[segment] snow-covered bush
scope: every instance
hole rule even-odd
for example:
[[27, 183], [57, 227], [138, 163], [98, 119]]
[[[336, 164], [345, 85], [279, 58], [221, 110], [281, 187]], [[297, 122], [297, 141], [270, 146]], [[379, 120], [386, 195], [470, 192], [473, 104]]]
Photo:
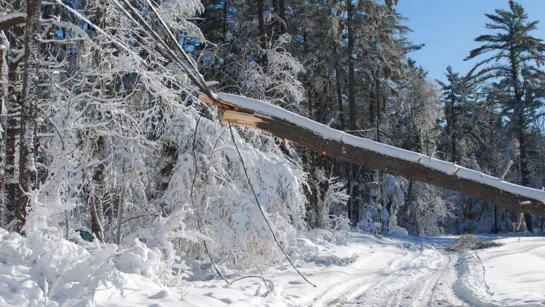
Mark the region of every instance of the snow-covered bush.
[[[41, 94], [38, 107], [37, 128], [39, 181], [34, 190], [27, 193], [29, 211], [24, 229], [28, 242], [46, 234], [52, 238], [47, 244], [63, 237], [79, 242], [73, 248], [122, 271], [144, 275], [158, 283], [173, 284], [182, 276], [188, 278], [192, 273], [183, 266], [189, 262], [209, 268], [212, 260], [223, 270], [262, 267], [284, 259], [269, 229], [270, 225], [280, 244], [291, 254], [297, 243], [298, 233], [307, 230], [304, 213], [307, 201], [303, 191], [307, 177], [297, 157], [286, 157], [273, 137], [235, 127], [231, 129], [217, 118], [216, 109], [199, 101], [184, 66], [193, 66], [177, 50], [174, 58], [157, 42], [172, 41], [162, 23], [172, 27], [175, 37], [179, 34], [192, 41], [205, 41], [199, 30], [190, 19], [205, 9], [200, 1], [167, 0], [156, 3], [163, 18], [155, 16], [152, 2], [77, 1], [69, 5], [60, 3], [62, 14], [45, 20], [42, 28], [51, 27], [51, 41], [42, 42], [45, 52], [39, 55]], [[269, 66], [252, 82], [252, 70], [241, 70], [241, 86], [276, 104], [302, 103], [305, 93], [296, 75], [304, 68], [284, 48], [291, 38], [283, 34], [267, 53]], [[76, 230], [92, 233], [94, 247], [73, 236]], [[156, 37], [150, 33], [146, 23], [159, 30]], [[78, 297], [86, 297], [78, 288], [73, 288]], [[97, 274], [96, 279], [114, 278]], [[94, 291], [92, 285], [82, 291]], [[342, 220], [334, 227], [343, 228]], [[183, 270], [174, 274], [172, 267]], [[48, 244], [47, 253], [55, 250]], [[88, 260], [92, 269], [95, 260]], [[238, 150], [244, 159], [244, 169]]]
[[449, 199], [445, 199], [445, 194], [441, 189], [427, 184], [416, 182], [413, 186], [413, 193], [406, 209], [405, 207], [405, 214], [408, 216], [409, 222], [401, 226], [405, 227], [410, 232], [418, 236], [432, 236], [444, 233], [444, 231], [441, 224], [444, 219], [452, 214], [453, 208], [453, 202]]
[[0, 278], [1, 291], [0, 303], [16, 306], [46, 306], [50, 307], [63, 306], [94, 306], [94, 295], [98, 287], [106, 281], [114, 286], [121, 287], [121, 281], [118, 277], [113, 260], [117, 247], [111, 244], [103, 245], [96, 245], [89, 247], [90, 251], [81, 246], [67, 241], [58, 235], [40, 231], [34, 232], [26, 237], [0, 229]]
[[[196, 240], [200, 223], [203, 234], [209, 242], [213, 258], [222, 263], [233, 265], [238, 268], [251, 267], [258, 262], [262, 264], [280, 259], [281, 254], [273, 239], [254, 197], [252, 189], [256, 191], [260, 205], [266, 213], [279, 241], [286, 247], [293, 243], [298, 230], [303, 230], [305, 224], [303, 220], [306, 200], [302, 190], [304, 177], [300, 166], [272, 152], [263, 152], [239, 136], [238, 129], [233, 128], [236, 145], [241, 152], [252, 186], [250, 188], [228, 126], [200, 116], [196, 111], [189, 109], [171, 116], [170, 123], [162, 136], [162, 141], [177, 144], [177, 160], [174, 166], [170, 180], [162, 198], [168, 213], [184, 208], [189, 211], [177, 220], [183, 222], [184, 232], [180, 232], [178, 245], [184, 246], [184, 253], [188, 250], [191, 255], [202, 257], [204, 251], [199, 247], [202, 243]], [[193, 149], [195, 152], [197, 165], [194, 164]], [[197, 119], [199, 124], [195, 134]], [[194, 135], [197, 141], [193, 146]]]
[[341, 210], [335, 210], [336, 207], [346, 204], [349, 198], [346, 188], [346, 183], [333, 176], [328, 176], [323, 169], [317, 168], [312, 173], [308, 181], [308, 187], [311, 193], [310, 202], [310, 206], [313, 210], [307, 211], [307, 217], [311, 226], [323, 229], [333, 229], [343, 231], [346, 226], [344, 221], [346, 213]]

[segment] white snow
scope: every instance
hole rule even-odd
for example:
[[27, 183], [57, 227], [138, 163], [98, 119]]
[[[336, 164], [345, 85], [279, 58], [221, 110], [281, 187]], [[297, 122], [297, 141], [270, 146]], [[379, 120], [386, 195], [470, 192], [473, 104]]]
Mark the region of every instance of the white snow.
[[[315, 245], [319, 250], [319, 254], [304, 261], [298, 261], [298, 267], [318, 288], [313, 288], [305, 283], [285, 265], [263, 272], [265, 280], [275, 288], [268, 294], [261, 279], [244, 279], [230, 286], [219, 280], [200, 282], [187, 282], [185, 286], [170, 289], [164, 299], [157, 299], [164, 290], [154, 285], [148, 286], [142, 277], [125, 275], [131, 282], [131, 290], [125, 290], [124, 296], [114, 289], [98, 293], [98, 301], [107, 306], [192, 306], [410, 306], [506, 306], [510, 305], [525, 306], [545, 306], [545, 238], [528, 237], [497, 240], [505, 245], [484, 250], [459, 253], [444, 251], [445, 247], [451, 244], [453, 237], [445, 237], [425, 239], [406, 236], [382, 237], [353, 233], [349, 245]], [[310, 246], [314, 243], [306, 241]]]
[[[545, 306], [545, 237], [481, 237], [481, 239], [494, 239], [504, 245], [481, 250], [471, 250], [458, 253], [445, 251], [455, 237], [419, 238], [404, 235], [399, 230], [397, 235], [383, 237], [352, 232], [348, 244], [327, 244], [317, 236], [299, 239], [300, 248], [316, 251], [307, 255], [300, 255], [297, 266], [317, 287], [313, 288], [300, 279], [287, 264], [263, 271], [263, 278], [247, 278], [227, 286], [222, 280], [186, 281], [175, 287], [162, 286], [152, 279], [135, 273], [120, 272], [124, 251], [117, 251], [114, 245], [98, 246], [82, 242], [76, 244], [52, 235], [34, 236], [27, 238], [0, 230], [0, 306], [152, 306], [156, 307], [193, 306], [415, 306]], [[241, 274], [228, 276], [231, 281]]]
[[472, 305], [479, 306], [545, 306], [545, 238], [518, 238], [514, 237], [496, 240], [504, 246], [475, 251], [466, 251], [461, 256], [459, 270], [462, 274], [456, 286], [459, 295]]
[[545, 204], [545, 192], [540, 190], [516, 185], [482, 173], [448, 162], [440, 160], [418, 153], [398, 148], [356, 136], [337, 130], [271, 104], [261, 101], [241, 96], [224, 93], [219, 93], [217, 97], [224, 101], [246, 109], [252, 110], [261, 115], [271, 117], [282, 119], [314, 132], [328, 139], [339, 141], [346, 144], [359, 147], [392, 157], [411, 162], [417, 163], [429, 168], [434, 169], [449, 175], [453, 175], [476, 182], [486, 184], [511, 193], [518, 194], [528, 198], [533, 199]]

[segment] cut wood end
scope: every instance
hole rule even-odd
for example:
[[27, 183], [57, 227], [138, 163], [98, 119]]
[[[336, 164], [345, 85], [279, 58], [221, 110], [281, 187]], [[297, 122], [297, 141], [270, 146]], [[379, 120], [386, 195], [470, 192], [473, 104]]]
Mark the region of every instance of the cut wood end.
[[198, 98], [199, 100], [209, 104], [213, 104], [214, 102], [213, 100], [206, 95], [199, 92]]
[[[199, 100], [208, 104], [215, 104], [216, 102], [208, 96], [205, 94], [201, 92], [190, 87], [192, 89], [198, 93], [198, 98]], [[217, 102], [220, 107], [224, 110], [234, 110], [235, 112], [239, 108], [232, 104], [218, 99]]]
[[259, 123], [264, 123], [265, 121], [253, 115], [248, 114], [235, 111], [226, 110], [223, 114], [223, 119], [227, 122], [238, 125], [256, 128]]

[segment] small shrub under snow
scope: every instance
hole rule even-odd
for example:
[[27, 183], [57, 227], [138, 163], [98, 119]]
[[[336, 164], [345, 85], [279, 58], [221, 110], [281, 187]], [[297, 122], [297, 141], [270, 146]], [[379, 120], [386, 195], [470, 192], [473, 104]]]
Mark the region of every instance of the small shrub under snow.
[[462, 235], [454, 241], [454, 242], [451, 246], [446, 249], [449, 251], [457, 251], [481, 249], [492, 247], [501, 246], [500, 243], [493, 242], [487, 241], [489, 242], [482, 242], [478, 240], [475, 236], [471, 235]]
[[335, 265], [338, 266], [345, 266], [349, 265], [353, 263], [357, 260], [359, 256], [357, 255], [353, 255], [349, 257], [341, 257], [334, 255], [316, 255], [310, 260], [312, 261], [325, 266]]

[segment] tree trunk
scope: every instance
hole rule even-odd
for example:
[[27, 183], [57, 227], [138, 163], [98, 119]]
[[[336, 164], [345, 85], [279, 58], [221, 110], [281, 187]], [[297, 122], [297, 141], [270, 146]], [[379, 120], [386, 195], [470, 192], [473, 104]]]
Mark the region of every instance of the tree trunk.
[[106, 176], [105, 171], [106, 165], [101, 161], [105, 159], [106, 145], [106, 136], [98, 136], [95, 143], [95, 147], [93, 155], [93, 158], [101, 162], [93, 167], [92, 172], [93, 173], [92, 180], [92, 185], [90, 193], [91, 221], [91, 228], [92, 232], [98, 240], [103, 241], [104, 239], [104, 210], [105, 188], [105, 178]]
[[227, 23], [228, 15], [228, 0], [224, 0], [223, 9], [224, 17], [223, 15], [222, 32], [223, 43], [226, 43], [227, 41], [227, 29], [228, 21]]
[[120, 244], [121, 242], [121, 238], [122, 220], [124, 205], [125, 200], [126, 186], [124, 182], [123, 181], [121, 191], [121, 195], [117, 205], [117, 211], [116, 209], [117, 219], [117, 224], [116, 237], [115, 235], [116, 241], [115, 239], [116, 244]]
[[278, 0], [279, 14], [280, 21], [281, 23], [279, 32], [280, 34], [281, 35], [287, 32], [287, 28], [285, 10], [285, 0]]
[[258, 17], [259, 29], [260, 40], [260, 44], [262, 51], [261, 66], [264, 71], [266, 71], [268, 64], [267, 56], [265, 50], [266, 52], [267, 46], [267, 39], [265, 23], [264, 12], [264, 0], [257, 0]]
[[[347, 30], [348, 40], [348, 92], [349, 114], [349, 129], [353, 131], [357, 131], [356, 113], [355, 90], [355, 82], [354, 51], [354, 35], [353, 30], [354, 7], [351, 0], [347, 0], [347, 18], [348, 26]], [[350, 220], [354, 226], [359, 220], [359, 205], [354, 201], [357, 172], [356, 167], [351, 166], [350, 202]]]
[[[7, 94], [6, 87], [8, 83], [7, 76], [7, 59], [6, 55], [9, 48], [9, 43], [7, 38], [2, 30], [0, 30], [0, 118], [6, 118], [6, 110], [2, 109], [6, 101], [5, 99]], [[0, 192], [2, 192], [4, 183], [5, 183], [4, 170], [3, 171], [5, 160], [5, 141], [3, 137], [0, 143], [0, 176], [2, 176], [0, 179]], [[6, 211], [4, 199], [0, 199], [0, 227], [5, 227], [4, 218], [4, 212]], [[3, 131], [6, 131], [6, 125], [3, 119], [0, 124]]]
[[[457, 143], [456, 122], [455, 106], [455, 102], [454, 98], [452, 98], [450, 108], [450, 120], [451, 152], [451, 162], [456, 163], [457, 159], [457, 154], [456, 147]], [[454, 95], [454, 93], [451, 94]]]
[[[368, 168], [380, 170], [387, 173], [431, 184], [455, 191], [515, 211], [534, 214], [540, 216], [545, 216], [545, 192], [508, 183], [493, 177], [417, 153], [397, 148], [341, 132], [270, 104], [260, 101], [234, 95], [220, 93], [218, 102], [224, 109], [224, 120], [236, 124], [259, 128], [272, 134], [296, 143], [310, 150], [317, 152]], [[205, 97], [200, 98], [205, 101]]]
[[37, 177], [37, 171], [35, 161], [36, 123], [36, 119], [38, 79], [38, 47], [37, 36], [39, 35], [41, 11], [41, 0], [27, 0], [27, 14], [28, 18], [25, 37], [25, 45], [23, 79], [21, 105], [20, 140], [19, 170], [19, 183], [22, 190], [18, 202], [16, 213], [17, 222], [16, 227], [16, 231], [21, 232], [26, 220], [27, 211], [30, 205], [30, 200], [27, 193], [31, 192], [35, 189]]
[[493, 233], [497, 234], [499, 232], [497, 222], [497, 206], [494, 205], [494, 226]]
[[[525, 120], [524, 116], [525, 108], [523, 101], [523, 89], [520, 88], [519, 83], [519, 60], [518, 53], [513, 46], [511, 46], [510, 53], [511, 75], [512, 83], [514, 91], [515, 99], [517, 103], [518, 114], [517, 127], [519, 145], [520, 157], [521, 185], [528, 186], [530, 182], [529, 175], [527, 149], [525, 130]], [[525, 214], [524, 218], [526, 223], [527, 229], [532, 233], [533, 228], [531, 215]]]
[[342, 89], [341, 85], [340, 74], [340, 68], [336, 67], [335, 71], [336, 79], [336, 91], [338, 104], [339, 112], [340, 129], [343, 131], [345, 130], [345, 121], [343, 107]]
[[[17, 206], [19, 190], [19, 183], [17, 161], [17, 151], [18, 143], [17, 141], [20, 129], [21, 103], [19, 61], [8, 62], [8, 87], [7, 112], [6, 145], [5, 168], [5, 207], [6, 209], [4, 218], [7, 225], [15, 218], [15, 213]], [[10, 36], [10, 52], [18, 50], [22, 47], [14, 35]], [[22, 32], [21, 29], [14, 29], [15, 33]]]
[[[529, 186], [530, 180], [529, 175], [530, 177], [528, 166], [527, 143], [526, 137], [524, 129], [524, 120], [523, 111], [521, 110], [519, 114], [519, 121], [518, 134], [520, 154], [521, 179], [521, 185], [525, 186]], [[526, 223], [527, 230], [531, 232], [533, 231], [532, 218], [530, 214], [525, 214], [524, 218]]]
[[[380, 101], [381, 97], [380, 86], [380, 81], [377, 75], [375, 79], [375, 83], [376, 115], [375, 119], [376, 123], [376, 141], [380, 143], [381, 142], [380, 133], [381, 114]], [[377, 197], [378, 217], [378, 221], [376, 222], [382, 223], [382, 179], [382, 174], [380, 170], [377, 170], [376, 172], [377, 190]], [[384, 228], [384, 224], [380, 230], [379, 235], [381, 232]]]
[[[95, 237], [100, 241], [105, 241], [104, 232], [105, 220], [104, 213], [107, 196], [106, 181], [107, 183], [107, 166], [104, 161], [108, 155], [108, 146], [111, 139], [105, 135], [98, 135], [94, 134], [91, 138], [94, 146], [92, 156], [94, 161], [99, 162], [91, 168], [92, 176], [92, 185], [90, 188], [90, 195], [89, 199], [91, 212], [91, 230]], [[99, 28], [104, 29], [108, 26], [107, 15], [108, 2], [104, 0], [100, 0], [95, 13], [93, 21]], [[99, 84], [99, 92], [103, 95], [113, 95], [113, 80], [102, 80]], [[101, 70], [102, 57], [99, 50], [94, 54], [95, 65]], [[102, 112], [95, 109], [94, 114], [96, 120], [100, 121], [104, 119]]]

